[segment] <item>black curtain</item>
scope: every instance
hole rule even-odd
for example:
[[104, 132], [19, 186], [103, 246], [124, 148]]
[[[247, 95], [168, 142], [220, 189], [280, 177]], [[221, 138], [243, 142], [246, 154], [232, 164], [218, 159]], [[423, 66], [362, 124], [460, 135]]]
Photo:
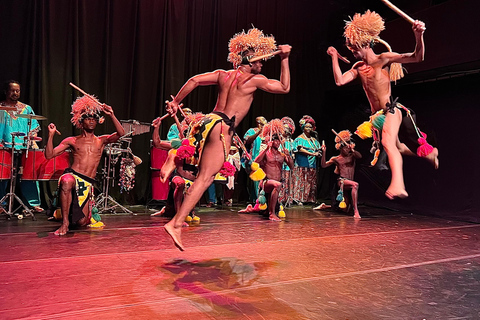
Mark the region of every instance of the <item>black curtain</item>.
[[[413, 51], [414, 39], [410, 26], [379, 1], [333, 0], [328, 1], [286, 0], [85, 0], [2, 0], [0, 4], [0, 37], [3, 46], [0, 52], [0, 78], [20, 80], [22, 87], [22, 101], [32, 105], [36, 113], [46, 116], [49, 120], [42, 123], [44, 138], [48, 122], [54, 122], [64, 136], [55, 138], [55, 145], [62, 138], [79, 133], [70, 124], [70, 106], [79, 93], [67, 84], [72, 82], [112, 106], [118, 118], [147, 122], [164, 113], [164, 101], [177, 92], [183, 83], [194, 74], [232, 67], [226, 60], [228, 40], [236, 33], [254, 26], [275, 37], [278, 44], [289, 43], [293, 48], [290, 61], [292, 90], [288, 95], [275, 95], [257, 92], [250, 112], [238, 129], [241, 135], [254, 123], [253, 119], [260, 114], [270, 119], [288, 115], [297, 121], [306, 113], [316, 118], [319, 135], [333, 153], [333, 139], [330, 129], [353, 129], [367, 116], [363, 110], [368, 107], [361, 87], [357, 84], [340, 88], [334, 86], [329, 57], [325, 53], [329, 45], [335, 45], [343, 55], [353, 58], [342, 44], [343, 22], [355, 13], [370, 9], [379, 12], [387, 21], [387, 30], [380, 35], [398, 52]], [[437, 97], [435, 107], [430, 103], [440, 88], [454, 88], [456, 83], [466, 84], [479, 79], [471, 75], [448, 80], [440, 79], [447, 72], [478, 70], [480, 53], [478, 35], [473, 32], [479, 5], [475, 0], [417, 1], [398, 0], [396, 4], [413, 16], [427, 22], [426, 42], [427, 54], [425, 62], [407, 67], [410, 73], [393, 89], [395, 94], [409, 99], [408, 104], [417, 111], [438, 139], [442, 158], [459, 152], [449, 143], [459, 140], [458, 131], [437, 122], [436, 116], [451, 118], [452, 105], [445, 100], [459, 101], [465, 94], [458, 90], [441, 90], [446, 99]], [[465, 181], [471, 193], [463, 193], [461, 203], [472, 203], [479, 188], [474, 183], [468, 184], [473, 174], [441, 164], [441, 172], [420, 172], [414, 164], [407, 174], [421, 175], [424, 181], [436, 181], [433, 190], [427, 182], [423, 192], [450, 190], [453, 176]], [[149, 198], [149, 132], [133, 137], [132, 151], [145, 161], [138, 167], [136, 187], [125, 201], [144, 204]], [[208, 113], [214, 106], [217, 92], [215, 87], [203, 87], [195, 90], [184, 102], [187, 107]], [[466, 92], [465, 104], [455, 104], [455, 114], [460, 120], [476, 113], [478, 93], [474, 89]], [[280, 71], [279, 60], [274, 58], [264, 63], [263, 75], [278, 79]], [[319, 197], [329, 197], [329, 170], [321, 173]], [[98, 134], [113, 132], [114, 128], [108, 120], [98, 128]], [[424, 200], [408, 201], [407, 208], [421, 208]], [[372, 199], [384, 199], [381, 191], [368, 187], [373, 193]], [[162, 124], [162, 138], [173, 121], [169, 119]], [[462, 135], [473, 136], [473, 128], [462, 126]], [[361, 186], [360, 197], [370, 195]], [[467, 215], [474, 215], [476, 206], [471, 206]], [[429, 205], [435, 208], [442, 206], [437, 200]], [[429, 85], [416, 85], [423, 81], [434, 81]], [[478, 159], [478, 150], [472, 153], [472, 160]], [[438, 181], [438, 174], [447, 177]], [[452, 134], [456, 139], [443, 138]]]

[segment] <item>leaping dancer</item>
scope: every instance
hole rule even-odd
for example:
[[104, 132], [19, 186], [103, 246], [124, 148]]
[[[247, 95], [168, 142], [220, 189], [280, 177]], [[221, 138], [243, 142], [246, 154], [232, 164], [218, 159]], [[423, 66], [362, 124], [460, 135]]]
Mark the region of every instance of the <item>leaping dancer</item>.
[[[201, 127], [201, 135], [203, 139], [199, 142], [197, 147], [199, 152], [198, 173], [195, 181], [186, 194], [183, 202], [173, 219], [165, 225], [165, 230], [171, 237], [178, 249], [184, 250], [181, 238], [182, 224], [187, 216], [213, 181], [215, 176], [223, 167], [231, 145], [234, 130], [247, 114], [250, 108], [256, 90], [260, 89], [272, 93], [288, 93], [290, 89], [289, 57], [291, 46], [285, 45], [275, 46], [275, 40], [273, 36], [265, 36], [262, 31], [252, 27], [247, 33], [243, 32], [237, 34], [230, 40], [228, 60], [233, 63], [234, 70], [218, 70], [194, 76], [188, 80], [173, 99], [167, 103], [167, 110], [172, 114], [176, 112], [181, 101], [198, 86], [217, 85], [219, 92], [216, 105], [213, 112], [207, 115]], [[271, 55], [275, 50], [280, 50], [279, 55], [281, 59], [281, 70], [280, 81], [267, 78], [260, 74], [262, 65], [260, 61], [250, 62], [252, 58], [267, 54]]]
[[[416, 20], [412, 22], [416, 43], [414, 52], [401, 54], [392, 52], [388, 44], [379, 37], [379, 33], [384, 29], [384, 22], [381, 16], [368, 10], [363, 14], [356, 13], [352, 20], [347, 22], [345, 29], [346, 45], [356, 58], [361, 60], [353, 65], [350, 70], [342, 74], [338, 61], [339, 54], [334, 47], [329, 47], [327, 52], [332, 58], [332, 64], [335, 81], [338, 86], [346, 84], [357, 78], [361, 80], [364, 90], [370, 103], [372, 114], [382, 111], [386, 116], [381, 133], [381, 142], [388, 156], [392, 177], [390, 185], [384, 194], [390, 199], [408, 197], [403, 178], [403, 164], [402, 155], [415, 155], [415, 150], [418, 156], [426, 158], [438, 169], [438, 149], [426, 143], [426, 136], [418, 130], [413, 120], [411, 110], [406, 108], [391, 97], [391, 82], [403, 77], [401, 63], [421, 62], [424, 58], [424, 45], [423, 34], [425, 30], [425, 23]], [[380, 42], [387, 47], [388, 51], [377, 55], [372, 49], [373, 45]], [[413, 135], [403, 141], [398, 139], [399, 130], [405, 132], [413, 131]]]

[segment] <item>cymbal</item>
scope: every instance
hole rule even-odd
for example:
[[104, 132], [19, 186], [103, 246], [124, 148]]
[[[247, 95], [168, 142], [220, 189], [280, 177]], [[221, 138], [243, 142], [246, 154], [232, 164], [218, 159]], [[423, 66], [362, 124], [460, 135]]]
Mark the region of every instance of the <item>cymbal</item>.
[[18, 109], [15, 106], [13, 107], [0, 105], [0, 110], [9, 111], [15, 111]]
[[34, 119], [37, 120], [46, 120], [47, 118], [43, 116], [39, 115], [29, 114], [17, 114], [16, 116], [20, 118]]

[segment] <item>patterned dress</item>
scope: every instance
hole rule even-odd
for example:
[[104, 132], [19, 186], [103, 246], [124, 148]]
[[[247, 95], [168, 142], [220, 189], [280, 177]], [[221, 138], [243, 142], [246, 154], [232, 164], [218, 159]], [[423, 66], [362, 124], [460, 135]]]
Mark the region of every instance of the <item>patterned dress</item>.
[[302, 134], [294, 140], [293, 146], [296, 153], [295, 160], [295, 167], [293, 171], [293, 199], [299, 202], [316, 203], [317, 183], [316, 157], [308, 155], [298, 151], [300, 147], [310, 152], [315, 152], [319, 151], [321, 147], [318, 141], [312, 137], [308, 138], [303, 134]]

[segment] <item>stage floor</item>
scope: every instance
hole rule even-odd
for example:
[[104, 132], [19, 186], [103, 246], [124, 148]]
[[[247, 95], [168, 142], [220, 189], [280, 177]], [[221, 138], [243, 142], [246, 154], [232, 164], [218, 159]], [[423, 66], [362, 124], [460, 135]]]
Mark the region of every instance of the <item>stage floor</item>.
[[169, 218], [153, 217], [142, 207], [137, 207], [137, 215], [102, 215], [106, 226], [103, 230], [76, 230], [60, 238], [52, 234], [60, 224], [48, 221], [44, 215], [37, 214], [38, 221], [0, 218], [0, 319], [302, 319], [480, 319], [480, 225], [360, 206], [361, 220], [337, 213], [313, 210], [309, 207], [286, 208], [287, 219], [283, 222], [272, 222], [256, 214], [239, 214], [235, 211], [202, 208], [198, 211], [202, 223], [183, 228], [183, 242], [187, 249], [183, 252], [178, 251], [162, 227]]

